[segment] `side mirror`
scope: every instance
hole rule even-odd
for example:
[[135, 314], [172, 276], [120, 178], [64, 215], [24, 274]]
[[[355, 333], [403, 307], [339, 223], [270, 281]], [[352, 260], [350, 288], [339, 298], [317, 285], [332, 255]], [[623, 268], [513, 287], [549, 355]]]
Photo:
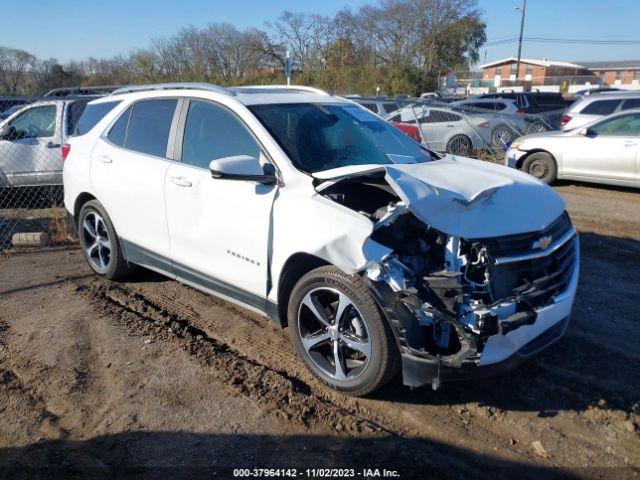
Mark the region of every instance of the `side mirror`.
[[277, 177], [275, 167], [270, 164], [261, 165], [258, 159], [254, 157], [246, 155], [240, 155], [211, 160], [209, 167], [213, 179], [219, 179], [253, 181], [268, 185], [277, 183]]
[[596, 136], [596, 133], [592, 130], [588, 128], [584, 127], [584, 128], [579, 129], [577, 133], [582, 136], [589, 137], [591, 138]]

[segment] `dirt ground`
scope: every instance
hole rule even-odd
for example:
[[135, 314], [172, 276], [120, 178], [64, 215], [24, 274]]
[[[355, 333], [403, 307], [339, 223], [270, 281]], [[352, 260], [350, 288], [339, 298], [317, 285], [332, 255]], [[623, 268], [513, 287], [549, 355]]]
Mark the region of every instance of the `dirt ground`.
[[640, 191], [578, 185], [558, 185], [581, 236], [581, 280], [572, 322], [564, 339], [528, 363], [504, 377], [443, 385], [442, 390], [404, 388], [399, 379], [366, 400], [345, 397], [321, 387], [297, 360], [286, 334], [264, 318], [145, 270], [120, 283], [104, 281], [92, 275], [76, 248], [1, 255], [0, 260], [0, 478], [233, 478], [233, 468], [287, 468], [299, 478], [314, 476], [307, 469], [326, 467], [352, 468], [338, 477], [376, 478], [363, 468], [396, 470], [401, 478], [640, 478], [640, 314], [636, 305], [640, 296]]

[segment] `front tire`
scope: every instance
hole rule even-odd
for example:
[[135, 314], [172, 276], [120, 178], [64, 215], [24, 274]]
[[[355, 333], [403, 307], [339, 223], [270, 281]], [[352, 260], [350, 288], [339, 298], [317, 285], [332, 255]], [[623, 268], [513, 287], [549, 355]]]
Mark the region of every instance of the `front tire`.
[[112, 280], [123, 277], [131, 272], [133, 268], [125, 259], [121, 249], [120, 242], [112, 223], [104, 208], [97, 200], [91, 200], [84, 204], [81, 209], [78, 220], [78, 231], [80, 242], [86, 261], [96, 274]]
[[553, 157], [548, 152], [535, 152], [528, 156], [524, 161], [522, 165], [522, 170], [530, 174], [546, 184], [551, 184], [557, 179], [557, 166]]
[[354, 275], [348, 275], [333, 266], [325, 266], [313, 270], [302, 277], [292, 291], [288, 307], [289, 333], [297, 352], [307, 367], [320, 381], [334, 389], [355, 396], [367, 395], [385, 384], [396, 374], [398, 353], [393, 334], [383, 317], [374, 299], [360, 278]]

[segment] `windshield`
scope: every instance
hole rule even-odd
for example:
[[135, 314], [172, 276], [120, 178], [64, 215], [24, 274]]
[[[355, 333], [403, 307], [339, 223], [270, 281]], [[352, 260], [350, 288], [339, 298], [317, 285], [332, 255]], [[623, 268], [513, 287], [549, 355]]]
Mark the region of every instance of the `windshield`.
[[310, 173], [346, 166], [374, 164], [413, 163], [435, 160], [436, 156], [394, 127], [356, 105], [322, 104], [272, 104], [251, 106], [251, 110], [269, 131], [298, 169]]

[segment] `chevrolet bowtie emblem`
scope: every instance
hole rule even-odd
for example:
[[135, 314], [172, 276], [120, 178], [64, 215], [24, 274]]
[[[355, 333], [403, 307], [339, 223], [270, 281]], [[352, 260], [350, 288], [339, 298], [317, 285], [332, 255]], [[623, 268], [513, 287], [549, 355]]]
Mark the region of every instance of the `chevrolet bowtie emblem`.
[[552, 237], [550, 236], [545, 236], [533, 242], [532, 247], [534, 249], [541, 249], [541, 250], [545, 249], [549, 246], [552, 241]]

